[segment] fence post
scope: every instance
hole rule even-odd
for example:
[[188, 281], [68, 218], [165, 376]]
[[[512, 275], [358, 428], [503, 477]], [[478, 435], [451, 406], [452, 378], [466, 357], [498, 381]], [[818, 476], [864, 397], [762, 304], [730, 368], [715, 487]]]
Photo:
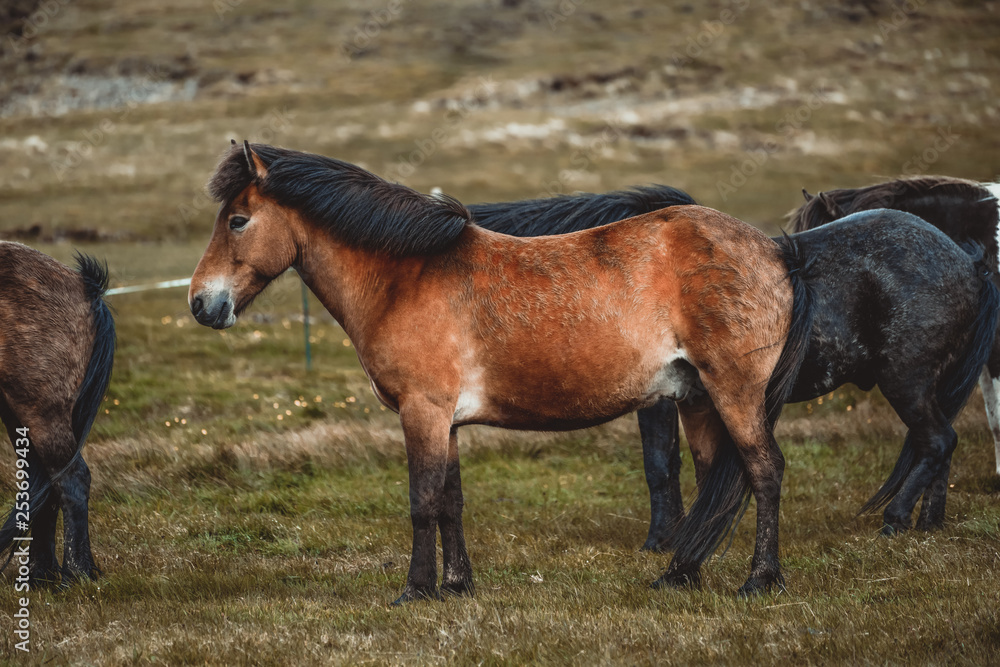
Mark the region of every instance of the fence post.
[[305, 348], [305, 360], [307, 373], [312, 370], [312, 361], [310, 337], [310, 326], [308, 293], [308, 289], [303, 281], [301, 282], [303, 313]]

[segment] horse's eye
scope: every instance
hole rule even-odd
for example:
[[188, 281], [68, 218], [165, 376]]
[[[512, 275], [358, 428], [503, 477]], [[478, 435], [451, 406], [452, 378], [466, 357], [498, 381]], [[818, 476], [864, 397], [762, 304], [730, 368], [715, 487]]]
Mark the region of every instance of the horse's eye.
[[230, 229], [235, 230], [239, 230], [244, 228], [248, 223], [249, 219], [245, 217], [236, 215], [230, 218], [229, 223]]

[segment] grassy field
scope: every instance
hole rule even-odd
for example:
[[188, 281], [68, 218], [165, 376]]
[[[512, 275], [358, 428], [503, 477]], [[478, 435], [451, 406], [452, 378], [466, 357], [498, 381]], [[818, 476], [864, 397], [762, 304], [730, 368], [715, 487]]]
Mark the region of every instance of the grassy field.
[[[978, 392], [961, 416], [945, 530], [877, 538], [880, 518], [854, 515], [889, 472], [902, 439], [902, 427], [880, 396], [846, 388], [819, 401], [787, 408], [778, 432], [788, 463], [782, 497], [781, 536], [787, 591], [744, 602], [732, 595], [749, 571], [754, 519], [752, 506], [727, 554], [709, 562], [701, 591], [651, 591], [669, 556], [639, 553], [649, 508], [634, 417], [568, 434], [532, 434], [471, 427], [461, 431], [467, 533], [478, 596], [388, 608], [403, 586], [411, 548], [405, 458], [397, 418], [379, 408], [342, 329], [312, 301], [314, 370], [305, 371], [300, 284], [292, 275], [277, 282], [236, 327], [223, 333], [204, 329], [189, 316], [183, 288], [112, 297], [120, 335], [114, 380], [85, 452], [93, 471], [92, 536], [103, 578], [65, 592], [31, 591], [32, 654], [16, 654], [9, 624], [17, 599], [9, 571], [0, 582], [0, 662], [43, 664], [525, 664], [827, 664], [1000, 663], [1000, 484]], [[0, 237], [19, 239], [68, 262], [75, 247], [108, 259], [116, 286], [189, 276], [206, 244], [215, 208], [203, 195], [203, 185], [230, 138], [259, 140], [334, 155], [425, 191], [437, 186], [469, 203], [662, 181], [688, 190], [695, 198], [774, 232], [805, 186], [813, 192], [921, 171], [995, 181], [1000, 173], [996, 82], [1000, 80], [1000, 2], [783, 2], [625, 3], [600, 0], [362, 3], [61, 0], [44, 6], [28, 1], [29, 21], [0, 12]], [[0, 501], [13, 498], [12, 452], [0, 453]], [[684, 494], [695, 493], [689, 455], [685, 455]]]

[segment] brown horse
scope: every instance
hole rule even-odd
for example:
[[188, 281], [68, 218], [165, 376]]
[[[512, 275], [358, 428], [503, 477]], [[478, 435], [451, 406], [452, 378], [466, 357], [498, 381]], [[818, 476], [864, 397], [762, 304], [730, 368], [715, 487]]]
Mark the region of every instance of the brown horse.
[[437, 596], [436, 533], [441, 530], [445, 593], [473, 593], [472, 573], [463, 534], [457, 427], [474, 423], [530, 430], [570, 430], [596, 425], [668, 397], [680, 401], [688, 439], [729, 442], [740, 452], [735, 465], [711, 471], [690, 516], [699, 518], [659, 583], [679, 585], [696, 579], [701, 564], [726, 533], [752, 489], [758, 508], [757, 543], [744, 595], [780, 582], [777, 523], [783, 461], [772, 428], [801, 361], [811, 321], [779, 246], [753, 227], [711, 209], [683, 205], [592, 230], [559, 236], [522, 239], [494, 233], [472, 224], [470, 212], [453, 199], [426, 196], [343, 162], [311, 154], [244, 142], [224, 156], [208, 187], [221, 204], [210, 243], [193, 276], [188, 299], [192, 312], [201, 325], [228, 328], [272, 280], [292, 266], [347, 332], [379, 400], [400, 415], [408, 457], [413, 548], [406, 586], [397, 602]]
[[[77, 272], [41, 253], [17, 243], [0, 242], [0, 416], [18, 455], [15, 506], [0, 529], [0, 554], [9, 549], [8, 564], [14, 556], [20, 580], [29, 580], [33, 585], [61, 580], [65, 586], [78, 578], [99, 575], [91, 550], [88, 521], [90, 473], [81, 451], [107, 388], [111, 375], [115, 344], [115, 323], [102, 297], [108, 286], [107, 268], [88, 256], [77, 255]], [[56, 554], [57, 514], [63, 509], [64, 540], [63, 561], [61, 569]], [[28, 559], [21, 556], [22, 545], [30, 545]], [[26, 537], [30, 524], [31, 541], [18, 539]]]

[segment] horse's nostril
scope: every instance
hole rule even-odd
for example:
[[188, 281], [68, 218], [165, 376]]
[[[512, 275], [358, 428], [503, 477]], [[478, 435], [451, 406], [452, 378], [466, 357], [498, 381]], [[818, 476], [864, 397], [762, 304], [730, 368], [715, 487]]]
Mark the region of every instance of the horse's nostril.
[[195, 297], [192, 301], [191, 305], [191, 309], [193, 316], [197, 317], [201, 314], [204, 308], [203, 301], [201, 297]]

